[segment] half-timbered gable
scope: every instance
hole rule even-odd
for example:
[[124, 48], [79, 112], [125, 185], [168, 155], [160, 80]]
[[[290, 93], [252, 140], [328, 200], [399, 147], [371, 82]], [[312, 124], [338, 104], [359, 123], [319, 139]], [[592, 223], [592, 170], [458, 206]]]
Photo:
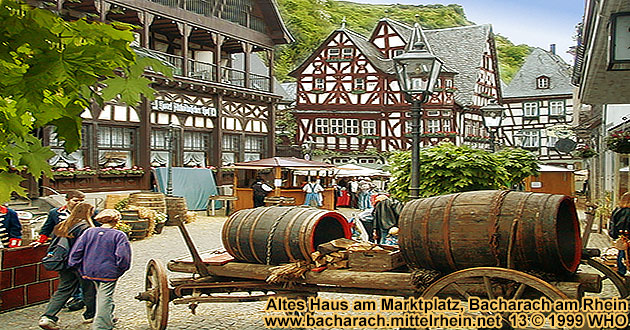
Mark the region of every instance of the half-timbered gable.
[[539, 158], [544, 162], [562, 165], [574, 164], [577, 160], [569, 154], [558, 151], [555, 146], [558, 139], [567, 137], [555, 133], [558, 128], [565, 131], [566, 127], [570, 126], [573, 120], [573, 88], [570, 82], [570, 66], [565, 63], [560, 56], [536, 47], [525, 61], [521, 68], [504, 91], [504, 101], [507, 107], [507, 116], [502, 125], [503, 137], [506, 144], [529, 149], [538, 154]]
[[[369, 39], [359, 34], [344, 28], [334, 31], [306, 61], [291, 73], [297, 80], [297, 102], [295, 112], [298, 123], [297, 144], [313, 143], [316, 148], [342, 153], [353, 152], [360, 154], [372, 148], [378, 152], [410, 148], [410, 106], [403, 97], [393, 70], [392, 57], [405, 47], [413, 29], [408, 25], [388, 19], [383, 19], [378, 23]], [[496, 98], [501, 93], [497, 84], [496, 59], [491, 29], [489, 25], [425, 31], [427, 45], [445, 63], [434, 92], [423, 105], [422, 136], [422, 145], [431, 145], [447, 139], [456, 143], [464, 143], [464, 128], [468, 120], [481, 124], [480, 114], [471, 113], [487, 103], [487, 99]], [[337, 158], [347, 160], [348, 155]], [[465, 108], [468, 116], [462, 116]]]

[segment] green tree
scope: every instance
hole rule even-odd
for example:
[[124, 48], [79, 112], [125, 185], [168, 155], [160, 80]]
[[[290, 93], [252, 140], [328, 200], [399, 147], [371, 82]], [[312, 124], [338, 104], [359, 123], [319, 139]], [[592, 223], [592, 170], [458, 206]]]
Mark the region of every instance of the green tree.
[[12, 0], [0, 0], [0, 101], [0, 183], [0, 202], [7, 201], [13, 191], [24, 196], [25, 190], [19, 184], [24, 180], [18, 173], [25, 171], [37, 178], [51, 173], [47, 160], [54, 154], [30, 133], [46, 125], [54, 126], [59, 138], [64, 141], [64, 147], [67, 152], [72, 152], [80, 146], [81, 113], [93, 102], [101, 103], [116, 98], [129, 105], [137, 105], [142, 95], [152, 98], [154, 90], [149, 87], [151, 81], [141, 76], [146, 66], [151, 66], [154, 71], [170, 74], [170, 70], [159, 62], [148, 58], [138, 58], [129, 45], [134, 39], [131, 26], [124, 24], [105, 24], [83, 20], [68, 22], [49, 11], [35, 8]]
[[496, 154], [502, 165], [508, 172], [508, 176], [506, 182], [509, 187], [522, 183], [524, 179], [530, 176], [538, 174], [539, 162], [535, 154], [520, 148], [505, 148], [496, 153]]
[[[488, 189], [498, 189], [504, 187], [509, 176], [507, 170], [502, 166], [501, 161], [496, 155], [480, 149], [474, 149], [468, 146], [456, 146], [451, 143], [441, 143], [436, 146], [421, 149], [419, 153], [419, 197], [427, 197], [458, 192]], [[409, 151], [397, 151], [392, 154], [389, 159], [392, 176], [392, 181], [389, 188], [392, 195], [401, 200], [407, 200], [411, 178], [411, 159]]]
[[495, 37], [495, 41], [497, 52], [501, 80], [507, 84], [511, 81], [513, 77], [523, 64], [526, 58], [532, 52], [532, 47], [524, 44], [519, 45], [515, 45], [504, 36], [497, 34]]

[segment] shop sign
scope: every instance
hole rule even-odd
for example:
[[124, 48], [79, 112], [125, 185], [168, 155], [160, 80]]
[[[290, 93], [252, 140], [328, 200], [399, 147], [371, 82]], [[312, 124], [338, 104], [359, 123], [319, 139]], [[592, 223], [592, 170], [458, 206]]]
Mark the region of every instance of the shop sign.
[[161, 100], [156, 100], [152, 102], [152, 109], [157, 111], [174, 112], [183, 113], [187, 113], [195, 115], [202, 115], [212, 117], [217, 117], [217, 110], [214, 108], [192, 104]]

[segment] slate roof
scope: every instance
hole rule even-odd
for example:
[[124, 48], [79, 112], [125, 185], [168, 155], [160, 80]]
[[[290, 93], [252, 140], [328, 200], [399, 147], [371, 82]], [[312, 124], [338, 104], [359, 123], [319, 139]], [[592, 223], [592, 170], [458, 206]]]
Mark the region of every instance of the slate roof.
[[290, 101], [296, 101], [297, 97], [297, 82], [289, 82], [287, 83], [282, 83], [280, 84], [286, 95], [286, 97], [283, 97], [283, 100]]
[[[534, 48], [532, 52], [526, 59], [519, 71], [515, 75], [511, 82], [503, 92], [503, 97], [528, 97], [545, 96], [565, 94], [572, 94], [574, 89], [571, 83], [571, 68], [560, 56], [539, 48]], [[545, 76], [549, 77], [550, 88], [546, 89], [536, 89], [536, 77]]]

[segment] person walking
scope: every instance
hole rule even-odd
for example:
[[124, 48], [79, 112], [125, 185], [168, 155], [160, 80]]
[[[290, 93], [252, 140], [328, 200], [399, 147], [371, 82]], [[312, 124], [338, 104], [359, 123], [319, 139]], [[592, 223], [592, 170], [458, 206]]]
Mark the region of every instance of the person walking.
[[65, 204], [60, 207], [51, 209], [46, 220], [40, 230], [39, 235], [36, 241], [29, 244], [32, 246], [38, 246], [47, 241], [50, 237], [53, 230], [56, 225], [69, 217], [74, 207], [85, 200], [85, 194], [78, 190], [71, 190], [66, 193]]
[[[58, 287], [52, 296], [47, 306], [46, 310], [39, 320], [38, 324], [42, 329], [55, 330], [60, 329], [57, 323], [58, 319], [57, 315], [71, 296], [80, 287], [83, 293], [83, 299], [86, 309], [83, 314], [84, 323], [88, 323], [93, 320], [95, 312], [95, 288], [92, 282], [82, 279], [76, 269], [69, 265], [68, 267], [58, 271], [59, 275], [59, 282]], [[53, 237], [65, 237], [69, 239], [69, 246], [72, 247], [93, 224], [91, 217], [93, 213], [94, 207], [87, 203], [78, 203], [74, 207], [68, 218], [57, 224], [52, 231]]]
[[348, 190], [350, 197], [350, 207], [353, 208], [359, 208], [358, 205], [358, 201], [359, 183], [356, 178], [357, 177], [352, 177], [348, 184]]
[[630, 263], [628, 260], [628, 247], [630, 240], [630, 192], [626, 192], [621, 197], [617, 208], [614, 209], [611, 215], [609, 226], [609, 236], [616, 240], [615, 246], [618, 250], [617, 263], [617, 272], [624, 277]]
[[94, 281], [96, 288], [96, 313], [92, 327], [93, 330], [112, 330], [114, 325], [113, 311], [114, 307], [113, 296], [117, 280], [130, 268], [131, 256], [131, 249], [126, 234], [114, 228], [122, 216], [117, 210], [105, 209], [96, 216], [95, 220], [100, 222], [103, 226], [88, 229], [77, 241], [71, 249], [69, 257], [69, 266], [78, 267], [79, 272], [84, 279]]

